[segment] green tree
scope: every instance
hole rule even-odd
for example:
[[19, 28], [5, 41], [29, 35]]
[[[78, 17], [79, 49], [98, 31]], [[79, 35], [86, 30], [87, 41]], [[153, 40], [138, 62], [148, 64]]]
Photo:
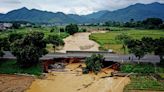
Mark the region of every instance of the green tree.
[[129, 50], [129, 52], [135, 54], [136, 58], [137, 56], [140, 61], [140, 58], [144, 57], [144, 55], [148, 53], [152, 53], [154, 50], [154, 40], [152, 38], [148, 37], [144, 37], [140, 40], [130, 40], [127, 44], [127, 46]]
[[53, 44], [54, 52], [54, 54], [57, 46], [61, 46], [64, 45], [64, 42], [62, 38], [61, 38], [57, 35], [49, 35], [47, 39], [47, 41], [49, 44]]
[[147, 19], [143, 21], [143, 23], [146, 27], [147, 28], [151, 29], [158, 28], [159, 28], [159, 26], [163, 23], [162, 19], [158, 18], [147, 18]]
[[155, 39], [154, 43], [155, 42], [154, 46], [155, 44], [154, 48], [155, 46], [155, 50], [154, 51], [156, 55], [159, 55], [161, 61], [164, 61], [163, 59], [164, 53], [164, 38], [162, 37], [159, 39]]
[[55, 29], [53, 27], [50, 31], [50, 32], [54, 32]]
[[85, 62], [86, 66], [86, 70], [87, 69], [90, 71], [94, 72], [96, 74], [101, 71], [101, 70], [103, 66], [104, 57], [102, 55], [98, 54], [94, 54], [90, 57], [86, 58]]
[[142, 43], [142, 47], [146, 53], [152, 53], [154, 51], [154, 47], [155, 43], [154, 44], [154, 39], [150, 37], [144, 37], [141, 39]]
[[143, 56], [144, 58], [145, 53], [146, 54], [143, 43], [141, 42], [143, 41], [137, 40], [130, 40], [127, 44], [128, 49], [130, 53], [133, 53], [137, 58], [138, 56], [138, 60], [140, 60]]
[[131, 37], [125, 34], [125, 33], [121, 33], [123, 34], [117, 35], [115, 39], [121, 41], [122, 45], [123, 44], [122, 48], [124, 49], [124, 55], [126, 52], [126, 47], [127, 49], [126, 44], [129, 43], [127, 42], [131, 40]]
[[4, 53], [3, 51], [8, 50], [9, 49], [9, 45], [8, 38], [6, 37], [0, 37], [0, 57], [3, 57]]
[[65, 29], [65, 31], [71, 35], [72, 35], [77, 32], [78, 32], [79, 29], [77, 25], [75, 24], [69, 24], [71, 25], [67, 25]]
[[10, 43], [14, 42], [15, 40], [22, 39], [23, 38], [23, 34], [17, 33], [13, 33], [9, 34], [9, 37], [8, 38]]
[[60, 28], [60, 32], [65, 32], [64, 28]]
[[40, 32], [34, 32], [27, 34], [24, 38], [20, 39], [19, 39], [15, 41], [11, 44], [11, 51], [14, 56], [16, 56], [17, 60], [17, 64], [21, 66], [19, 67], [27, 68], [38, 64], [39, 62], [39, 58], [48, 53], [46, 49], [45, 50], [46, 46], [46, 42], [44, 38], [44, 34]]

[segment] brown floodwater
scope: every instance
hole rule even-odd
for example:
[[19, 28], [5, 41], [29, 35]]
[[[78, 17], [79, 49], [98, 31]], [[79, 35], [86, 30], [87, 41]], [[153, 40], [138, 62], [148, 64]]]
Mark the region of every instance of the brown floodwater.
[[[83, 75], [81, 71], [83, 71], [79, 68], [76, 68], [81, 64], [77, 63], [79, 64], [71, 64], [67, 66], [64, 72], [58, 72], [54, 71], [50, 73], [48, 73], [46, 78], [44, 79], [36, 79], [32, 84], [28, 90], [25, 92], [123, 92], [123, 90], [124, 86], [128, 84], [130, 80], [128, 77], [112, 77], [102, 78], [102, 77], [111, 75], [110, 74], [110, 72], [114, 71], [110, 69], [105, 70], [106, 73], [102, 72], [97, 75], [96, 75], [92, 73]], [[106, 74], [107, 72], [108, 74]]]

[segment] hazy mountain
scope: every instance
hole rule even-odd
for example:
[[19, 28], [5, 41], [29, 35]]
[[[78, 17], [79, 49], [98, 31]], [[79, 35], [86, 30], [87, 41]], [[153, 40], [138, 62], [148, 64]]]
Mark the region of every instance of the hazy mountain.
[[128, 21], [133, 18], [135, 20], [141, 20], [151, 17], [155, 17], [164, 19], [164, 4], [156, 3], [149, 4], [145, 5], [146, 4], [141, 4], [137, 3], [139, 4], [132, 5], [126, 8], [117, 10], [112, 12], [109, 12], [105, 14], [102, 16], [101, 16], [100, 20], [104, 20], [104, 21], [108, 20], [117, 21]]
[[11, 11], [6, 14], [4, 15], [6, 16], [1, 17], [1, 19], [0, 20], [5, 21], [26, 21], [38, 23], [72, 23], [77, 22], [74, 19], [70, 18], [66, 15], [63, 13], [59, 12], [55, 13], [44, 11], [34, 9], [30, 10], [24, 7], [23, 8]]
[[110, 20], [115, 21], [128, 21], [133, 18], [135, 20], [142, 20], [151, 17], [155, 17], [164, 19], [164, 4], [162, 4], [155, 2], [156, 3], [148, 4], [140, 4], [138, 3], [134, 5], [129, 6], [125, 8], [113, 11], [112, 12], [110, 11], [105, 10], [92, 13], [93, 14], [83, 15], [69, 14], [65, 14], [61, 12], [54, 13], [52, 12], [43, 11], [35, 9], [32, 9], [30, 10], [24, 7], [23, 8], [11, 11], [5, 14], [0, 14], [0, 21], [27, 21], [37, 23], [92, 23], [106, 21]]
[[91, 14], [85, 15], [84, 16], [91, 19], [95, 19], [99, 18], [103, 15], [109, 12], [110, 11], [104, 10], [102, 11], [95, 12]]
[[4, 16], [5, 15], [0, 13], [0, 18]]
[[89, 21], [90, 19], [84, 16], [82, 16], [74, 14], [68, 14], [68, 16], [76, 21], [76, 22], [81, 23], [85, 23]]

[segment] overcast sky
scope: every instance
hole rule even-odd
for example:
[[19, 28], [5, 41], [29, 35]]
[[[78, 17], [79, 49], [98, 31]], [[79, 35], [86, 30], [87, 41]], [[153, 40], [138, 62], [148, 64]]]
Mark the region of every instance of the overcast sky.
[[31, 9], [33, 8], [43, 10], [55, 12], [63, 12], [67, 14], [78, 14], [82, 15], [94, 12], [101, 10], [109, 10], [111, 11], [126, 7], [133, 4], [138, 3], [142, 3], [146, 4], [156, 2], [164, 3], [164, 0], [0, 0], [0, 13], [5, 13], [11, 10], [16, 9], [23, 7], [28, 7], [26, 8]]

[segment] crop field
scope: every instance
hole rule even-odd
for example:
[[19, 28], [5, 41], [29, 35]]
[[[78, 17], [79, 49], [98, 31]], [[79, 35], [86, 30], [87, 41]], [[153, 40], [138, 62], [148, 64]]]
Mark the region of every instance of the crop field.
[[[153, 77], [149, 76], [133, 76], [129, 77], [131, 78], [131, 83], [127, 85], [124, 89], [124, 92], [131, 92], [127, 90], [153, 90], [151, 91], [156, 90], [153, 92], [159, 91], [163, 92], [164, 90], [164, 83], [162, 82], [156, 81], [158, 80], [153, 79]], [[139, 91], [134, 91], [137, 92]]]
[[[10, 33], [18, 33], [25, 34], [30, 32], [35, 31], [43, 32], [46, 38], [48, 35], [59, 35], [63, 38], [67, 37], [69, 34], [64, 32], [59, 32], [59, 28], [57, 27], [45, 27], [37, 28], [27, 27], [25, 28], [15, 29], [11, 29], [4, 31], [0, 32], [0, 37], [8, 36]], [[53, 30], [53, 31], [50, 30], [54, 29]]]
[[127, 31], [123, 30], [120, 30], [117, 28], [118, 31], [114, 31], [116, 30], [116, 28], [112, 28], [114, 29], [113, 31], [109, 31], [106, 33], [93, 33], [90, 35], [90, 39], [94, 40], [95, 41], [101, 45], [100, 49], [102, 50], [106, 50], [110, 49], [114, 50], [114, 52], [122, 54], [123, 52], [122, 46], [120, 42], [121, 41], [119, 41], [115, 39], [117, 35], [124, 33], [130, 36], [134, 39], [141, 39], [143, 37], [151, 37], [155, 39], [156, 38], [164, 37], [164, 30], [149, 30], [133, 29], [128, 29]]

